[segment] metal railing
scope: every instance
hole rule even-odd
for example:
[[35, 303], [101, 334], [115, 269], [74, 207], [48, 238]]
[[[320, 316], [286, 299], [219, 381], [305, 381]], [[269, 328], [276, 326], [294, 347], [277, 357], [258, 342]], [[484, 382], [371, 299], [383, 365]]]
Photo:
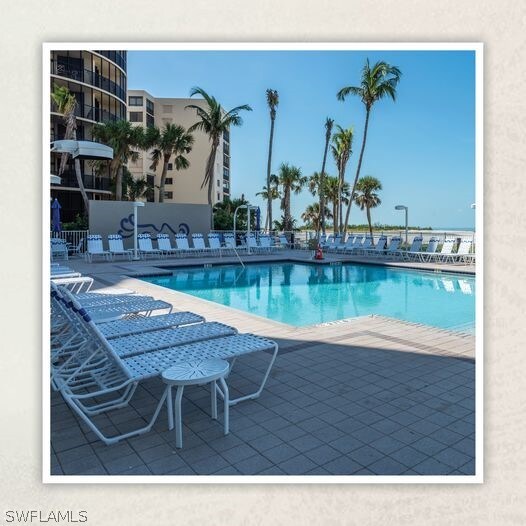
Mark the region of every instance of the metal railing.
[[50, 239], [57, 238], [65, 240], [67, 244], [70, 253], [74, 253], [83, 254], [86, 248], [86, 240], [90, 230], [66, 230], [59, 232], [50, 232]]

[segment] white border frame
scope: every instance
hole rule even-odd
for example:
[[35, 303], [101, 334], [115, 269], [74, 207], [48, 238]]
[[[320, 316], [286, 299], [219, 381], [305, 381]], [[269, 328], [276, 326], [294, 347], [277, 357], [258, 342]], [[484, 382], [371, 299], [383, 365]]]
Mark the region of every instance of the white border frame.
[[[484, 378], [483, 359], [483, 235], [483, 44], [470, 42], [452, 43], [428, 42], [343, 43], [325, 42], [296, 43], [286, 42], [219, 42], [215, 43], [197, 42], [157, 43], [101, 42], [45, 42], [43, 46], [43, 96], [42, 100], [43, 154], [42, 178], [43, 184], [42, 232], [43, 248], [42, 273], [42, 307], [43, 311], [42, 336], [43, 349], [42, 354], [42, 455], [43, 483], [113, 483], [216, 484], [256, 483], [261, 484], [316, 484], [320, 483], [341, 484], [387, 483], [410, 484], [432, 483], [446, 484], [483, 483], [483, 382]], [[374, 51], [475, 51], [475, 162], [476, 180], [475, 184], [477, 257], [476, 272], [477, 291], [476, 306], [476, 326], [475, 379], [476, 385], [475, 428], [476, 432], [475, 475], [457, 476], [380, 476], [331, 475], [327, 476], [253, 476], [249, 475], [233, 476], [172, 476], [168, 475], [126, 476], [113, 475], [101, 476], [71, 476], [50, 474], [50, 366], [49, 361], [50, 345], [49, 338], [50, 322], [49, 281], [50, 277], [49, 218], [50, 187], [48, 183], [50, 160], [50, 130], [49, 126], [50, 72], [49, 53], [53, 50], [87, 50], [92, 49], [111, 50], [124, 49], [130, 51], [144, 50], [157, 51]]]

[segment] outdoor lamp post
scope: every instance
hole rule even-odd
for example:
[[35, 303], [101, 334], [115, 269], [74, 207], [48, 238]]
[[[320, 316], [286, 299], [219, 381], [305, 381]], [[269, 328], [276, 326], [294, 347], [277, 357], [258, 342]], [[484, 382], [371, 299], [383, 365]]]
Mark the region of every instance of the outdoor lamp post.
[[395, 208], [397, 210], [405, 210], [405, 243], [407, 247], [408, 241], [408, 207], [404, 205], [396, 205]]
[[137, 260], [141, 259], [138, 256], [137, 250], [137, 246], [138, 242], [137, 240], [138, 234], [137, 228], [138, 222], [138, 207], [143, 207], [145, 206], [144, 202], [139, 201], [135, 201], [133, 202], [134, 212], [134, 253], [133, 260], [137, 261]]

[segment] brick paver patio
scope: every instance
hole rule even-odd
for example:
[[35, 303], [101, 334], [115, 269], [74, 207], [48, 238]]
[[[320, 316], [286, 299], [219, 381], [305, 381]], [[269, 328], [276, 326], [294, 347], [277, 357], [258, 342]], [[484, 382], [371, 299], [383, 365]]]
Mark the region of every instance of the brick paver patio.
[[[209, 391], [203, 387], [187, 388], [183, 402], [184, 449], [175, 449], [175, 434], [167, 430], [167, 416], [164, 408], [152, 432], [111, 446], [104, 445], [77, 418], [57, 393], [52, 393], [51, 424], [51, 474], [58, 475], [449, 475], [473, 475], [475, 471], [475, 380], [474, 337], [381, 317], [367, 317], [318, 327], [294, 328], [193, 298], [124, 276], [131, 263], [89, 265], [69, 263], [99, 280], [98, 285], [122, 286], [169, 301], [180, 308], [184, 297], [184, 308], [235, 326], [241, 331], [265, 335], [279, 342], [280, 351], [266, 388], [259, 400], [243, 402], [231, 408], [231, 433], [224, 437], [221, 423], [210, 419]], [[140, 426], [151, 413], [163, 387], [161, 382], [152, 380], [141, 385], [129, 407], [98, 417], [105, 432], [123, 431]], [[228, 383], [234, 396], [243, 393], [257, 382], [270, 355], [253, 355], [239, 359]]]

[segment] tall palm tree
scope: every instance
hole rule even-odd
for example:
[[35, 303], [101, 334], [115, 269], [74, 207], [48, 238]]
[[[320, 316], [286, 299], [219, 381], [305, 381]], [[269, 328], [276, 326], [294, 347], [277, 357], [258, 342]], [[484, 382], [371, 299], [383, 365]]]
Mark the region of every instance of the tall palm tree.
[[[77, 106], [77, 102], [75, 97], [66, 86], [60, 86], [54, 83], [53, 90], [50, 95], [57, 108], [58, 113], [62, 114], [66, 127], [64, 139], [69, 140], [77, 140], [77, 133], [76, 135], [77, 126], [75, 113]], [[89, 200], [83, 183], [79, 159], [75, 157], [74, 166], [77, 183], [83, 200], [85, 216], [89, 214]], [[69, 153], [62, 153], [58, 176], [62, 175], [66, 167]]]
[[342, 202], [347, 203], [350, 192], [348, 183], [344, 183], [340, 191], [340, 181], [338, 177], [326, 176], [325, 181], [325, 194], [327, 202], [332, 204], [332, 212], [331, 217], [334, 218], [333, 226], [334, 234], [339, 233], [339, 223], [340, 219], [339, 212], [339, 204]]
[[265, 223], [265, 230], [270, 229], [271, 212], [269, 215], [268, 211], [272, 211], [272, 201], [279, 198], [278, 178], [275, 174], [271, 174], [270, 179], [270, 189], [266, 186], [264, 186], [261, 192], [256, 193], [256, 196], [260, 196], [262, 199], [267, 201], [270, 200], [270, 208], [267, 208], [267, 213]]
[[139, 155], [138, 149], [145, 149], [145, 133], [141, 126], [135, 126], [128, 121], [120, 120], [103, 123], [98, 123], [93, 127], [92, 134], [94, 138], [113, 148], [114, 156], [109, 165], [110, 176], [115, 183], [115, 199], [118, 201], [122, 200], [122, 182], [123, 170], [120, 168], [125, 165], [129, 160], [136, 161]]
[[[320, 227], [320, 221], [321, 219], [320, 214], [319, 203], [315, 201], [315, 203], [308, 205], [303, 213], [302, 212], [301, 218], [304, 222], [306, 224], [318, 231]], [[326, 207], [324, 216], [329, 219], [333, 217], [329, 209]]]
[[[390, 65], [383, 61], [377, 61], [371, 69], [368, 58], [362, 70], [361, 80], [359, 86], [350, 86], [342, 88], [337, 94], [338, 100], [344, 101], [348, 95], [354, 95], [359, 97], [365, 106], [366, 114], [363, 137], [355, 178], [353, 183], [351, 195], [354, 195], [357, 182], [359, 178], [367, 136], [370, 112], [374, 104], [385, 97], [390, 97], [394, 102], [396, 99], [396, 89], [401, 76], [401, 72], [398, 67]], [[347, 207], [346, 218], [344, 226], [344, 233], [346, 233], [350, 212], [351, 205], [353, 200], [351, 199]]]
[[[279, 103], [279, 96], [277, 90], [267, 89], [266, 92], [266, 98], [270, 113], [271, 124], [269, 142], [267, 169], [267, 181], [266, 185], [267, 189], [272, 188], [271, 173], [271, 165], [273, 142], [275, 118], [276, 118], [276, 109]], [[268, 225], [272, 225], [272, 200], [273, 202], [272, 192], [268, 192], [267, 199], [267, 219]]]
[[360, 178], [356, 186], [356, 192], [354, 195], [354, 200], [361, 210], [366, 209], [367, 219], [368, 221], [371, 238], [373, 237], [370, 209], [376, 207], [381, 204], [381, 200], [379, 196], [376, 192], [380, 191], [382, 188], [381, 182], [377, 178], [370, 176], [367, 176]]
[[291, 193], [298, 194], [307, 183], [307, 178], [301, 174], [301, 169], [287, 163], [282, 163], [279, 168], [278, 177], [282, 197], [281, 208], [284, 212], [283, 217], [283, 230], [290, 231], [293, 229], [293, 219], [291, 216]]
[[[326, 163], [327, 154], [332, 132], [332, 128], [334, 124], [334, 120], [327, 117], [325, 123], [325, 143], [322, 167], [320, 174], [320, 188], [324, 188], [325, 167]], [[325, 222], [324, 218], [325, 200], [325, 195], [323, 191], [319, 191], [319, 203], [321, 214], [320, 226], [320, 230], [325, 234]], [[318, 233], [319, 236], [319, 230]]]
[[149, 144], [155, 148], [151, 154], [152, 164], [150, 169], [156, 170], [159, 163], [162, 159], [162, 170], [159, 188], [158, 202], [164, 202], [164, 194], [165, 182], [169, 163], [173, 156], [176, 171], [189, 168], [190, 164], [188, 160], [185, 156], [191, 152], [194, 141], [193, 135], [187, 132], [183, 126], [170, 123], [166, 123], [162, 131], [155, 127], [151, 128], [147, 134]]
[[[239, 115], [240, 111], [253, 111], [249, 105], [244, 105], [238, 106], [226, 112], [215, 98], [199, 87], [193, 87], [190, 92], [190, 96], [198, 95], [202, 96], [206, 104], [205, 108], [194, 104], [185, 106], [186, 108], [195, 109], [199, 120], [188, 129], [190, 133], [196, 130], [201, 130], [209, 136], [211, 147], [210, 153], [206, 164], [205, 173], [201, 188], [203, 188], [208, 184], [208, 204], [212, 207], [212, 197], [214, 181], [214, 166], [216, 154], [222, 134], [230, 129], [231, 126], [238, 126], [242, 125], [242, 119]], [[213, 217], [211, 214], [211, 226], [213, 229]]]
[[331, 152], [335, 161], [338, 170], [339, 188], [338, 208], [339, 228], [340, 233], [342, 233], [344, 223], [343, 218], [343, 204], [342, 193], [345, 182], [345, 173], [347, 164], [352, 153], [352, 147], [354, 132], [353, 127], [345, 129], [338, 125], [337, 126], [337, 131], [332, 138]]

